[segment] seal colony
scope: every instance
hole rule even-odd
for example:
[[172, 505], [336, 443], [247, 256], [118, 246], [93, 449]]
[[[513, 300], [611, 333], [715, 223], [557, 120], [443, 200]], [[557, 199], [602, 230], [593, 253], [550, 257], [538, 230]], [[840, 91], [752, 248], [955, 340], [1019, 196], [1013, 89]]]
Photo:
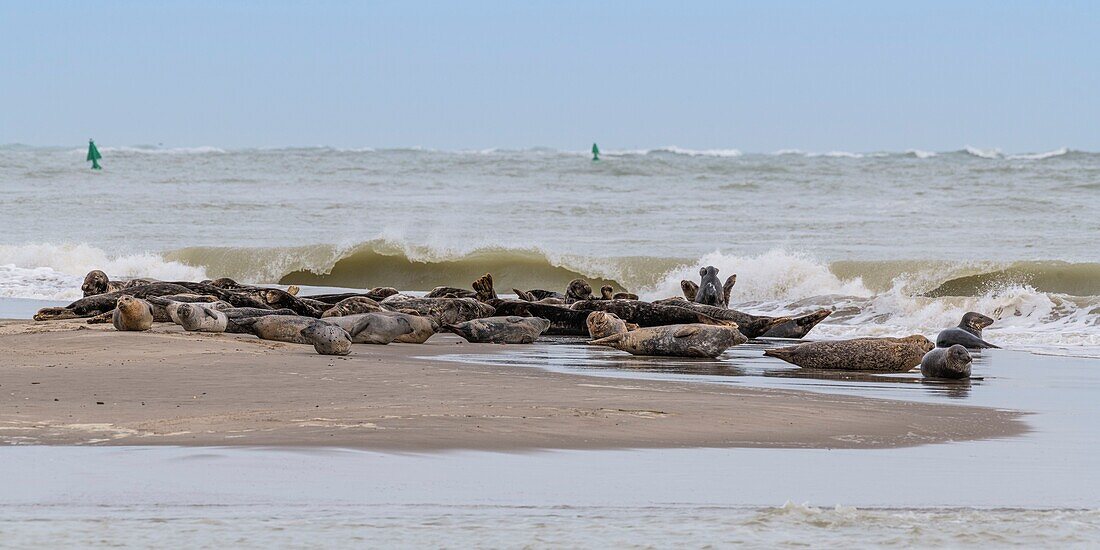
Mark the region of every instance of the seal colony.
[[[112, 280], [98, 269], [87, 274], [81, 287], [84, 297], [66, 306], [39, 309], [35, 321], [87, 318], [89, 323], [111, 322], [119, 331], [146, 331], [156, 322], [174, 322], [188, 331], [251, 334], [262, 339], [313, 346], [319, 355], [348, 355], [356, 344], [423, 343], [439, 332], [456, 333], [471, 342], [518, 345], [534, 343], [544, 336], [579, 336], [589, 338], [589, 344], [613, 348], [635, 355], [716, 358], [729, 348], [757, 338], [801, 339], [833, 312], [823, 309], [797, 315], [764, 316], [729, 308], [737, 274], [721, 280], [716, 267], [706, 266], [699, 269], [700, 282], [681, 281], [682, 297], [671, 297], [650, 302], [604, 285], [596, 295], [587, 280], [573, 279], [562, 292], [544, 289], [514, 290], [515, 298], [498, 296], [491, 273], [472, 281], [470, 289], [438, 286], [423, 296], [414, 296], [390, 287], [378, 287], [360, 292], [300, 296], [297, 286], [286, 289], [242, 284], [230, 279], [167, 282], [148, 279]], [[983, 340], [981, 330], [994, 322], [992, 318], [969, 311], [957, 327], [944, 329], [934, 343], [923, 335], [808, 342], [765, 350], [763, 354], [808, 369], [891, 372], [906, 372], [918, 366], [928, 378], [954, 379], [970, 377], [970, 350], [998, 347]]]

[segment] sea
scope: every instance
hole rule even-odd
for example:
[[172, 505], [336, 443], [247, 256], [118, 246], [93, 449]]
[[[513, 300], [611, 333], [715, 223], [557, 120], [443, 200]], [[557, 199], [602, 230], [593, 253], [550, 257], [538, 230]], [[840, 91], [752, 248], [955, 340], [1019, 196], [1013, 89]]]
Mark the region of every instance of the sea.
[[28, 318], [36, 307], [77, 300], [82, 277], [98, 268], [112, 276], [183, 280], [228, 277], [251, 283], [347, 288], [389, 286], [416, 293], [441, 285], [465, 287], [483, 273], [492, 273], [500, 289], [562, 288], [576, 276], [654, 299], [680, 294], [680, 279], [697, 279], [700, 266], [715, 265], [721, 278], [736, 273], [732, 307], [761, 314], [834, 309], [809, 338], [934, 334], [975, 310], [995, 319], [983, 336], [1007, 349], [975, 354], [975, 379], [964, 384], [930, 385], [915, 374], [815, 379], [760, 355], [760, 343], [738, 346], [715, 362], [636, 359], [578, 344], [549, 342], [486, 356], [447, 355], [439, 360], [589, 375], [594, 383], [623, 384], [641, 378], [1024, 410], [1031, 432], [1017, 438], [872, 450], [678, 449], [398, 454], [338, 449], [0, 446], [0, 546], [383, 547], [879, 547], [1094, 547], [1100, 543], [1100, 486], [1097, 482], [1100, 354], [1100, 154], [1072, 149], [1018, 153], [971, 147], [945, 151], [784, 151], [692, 150], [675, 147], [607, 151], [595, 162], [587, 152], [544, 148], [475, 150], [294, 148], [269, 149], [101, 147], [103, 171], [89, 170], [81, 145], [56, 147], [0, 145], [0, 317]]
[[813, 333], [820, 338], [930, 333], [955, 325], [967, 310], [994, 317], [988, 339], [1039, 353], [1100, 357], [1100, 154], [1070, 149], [1014, 154], [972, 147], [949, 151], [743, 153], [734, 149], [692, 150], [673, 147], [605, 152], [597, 162], [586, 152], [542, 148], [473, 150], [293, 148], [259, 149], [116, 147], [104, 144], [101, 172], [88, 169], [84, 147], [0, 146], [0, 297], [60, 301], [79, 299], [79, 282], [90, 269], [102, 269], [114, 278], [141, 277], [176, 280], [230, 277], [243, 282], [358, 288], [385, 286], [421, 292], [440, 285], [466, 287], [478, 276], [491, 272], [501, 289], [562, 288], [577, 276], [653, 299], [678, 295], [680, 279], [697, 279], [700, 266], [714, 265], [722, 278], [737, 273], [733, 307], [759, 313], [800, 312], [828, 306], [836, 312]]

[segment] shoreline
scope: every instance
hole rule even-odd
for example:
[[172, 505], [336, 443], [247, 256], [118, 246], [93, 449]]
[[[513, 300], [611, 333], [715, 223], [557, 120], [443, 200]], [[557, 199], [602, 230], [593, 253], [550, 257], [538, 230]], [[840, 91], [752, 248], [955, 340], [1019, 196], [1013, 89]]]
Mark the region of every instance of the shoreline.
[[465, 450], [516, 452], [556, 449], [711, 448], [802, 448], [835, 449], [886, 448], [1018, 436], [1030, 431], [1021, 412], [979, 407], [922, 403], [799, 391], [734, 387], [686, 382], [619, 379], [500, 366], [433, 361], [430, 357], [443, 354], [489, 354], [505, 349], [497, 345], [467, 343], [452, 335], [435, 335], [427, 344], [356, 345], [349, 357], [320, 356], [307, 346], [266, 341], [243, 335], [188, 333], [174, 325], [159, 324], [147, 333], [126, 333], [77, 320], [56, 322], [0, 321], [0, 442], [9, 444], [329, 447], [402, 452]]

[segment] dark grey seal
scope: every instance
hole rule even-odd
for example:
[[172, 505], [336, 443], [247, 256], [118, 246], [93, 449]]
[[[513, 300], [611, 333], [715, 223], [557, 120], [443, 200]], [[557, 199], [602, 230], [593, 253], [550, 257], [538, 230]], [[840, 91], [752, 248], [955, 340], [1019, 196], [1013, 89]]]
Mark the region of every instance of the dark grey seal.
[[543, 318], [533, 317], [507, 316], [482, 318], [461, 323], [443, 326], [444, 329], [454, 333], [473, 343], [516, 344], [531, 344], [544, 332], [550, 327], [550, 321]]
[[964, 346], [956, 344], [946, 348], [938, 347], [925, 354], [920, 363], [921, 374], [926, 378], [951, 379], [962, 379], [970, 377], [972, 358]]
[[953, 345], [958, 344], [970, 349], [998, 348], [1000, 347], [982, 340], [982, 330], [992, 324], [995, 321], [991, 318], [976, 312], [969, 312], [964, 315], [960, 324], [956, 327], [943, 330], [938, 334], [936, 342], [937, 347], [947, 348]]

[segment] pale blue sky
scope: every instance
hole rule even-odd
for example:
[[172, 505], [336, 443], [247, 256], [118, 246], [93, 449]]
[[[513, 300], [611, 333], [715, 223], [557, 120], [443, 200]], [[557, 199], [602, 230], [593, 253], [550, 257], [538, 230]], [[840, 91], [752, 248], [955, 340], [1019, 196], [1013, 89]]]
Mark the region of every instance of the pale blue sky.
[[1100, 2], [694, 2], [360, 2], [97, 2], [6, 2], [0, 5], [0, 142], [69, 146], [94, 136], [101, 144], [229, 147], [303, 145], [350, 147], [513, 148], [538, 146], [583, 150], [595, 139], [607, 150], [669, 145], [765, 152], [788, 148], [854, 151], [996, 147], [1012, 152], [1070, 148], [1100, 151]]

